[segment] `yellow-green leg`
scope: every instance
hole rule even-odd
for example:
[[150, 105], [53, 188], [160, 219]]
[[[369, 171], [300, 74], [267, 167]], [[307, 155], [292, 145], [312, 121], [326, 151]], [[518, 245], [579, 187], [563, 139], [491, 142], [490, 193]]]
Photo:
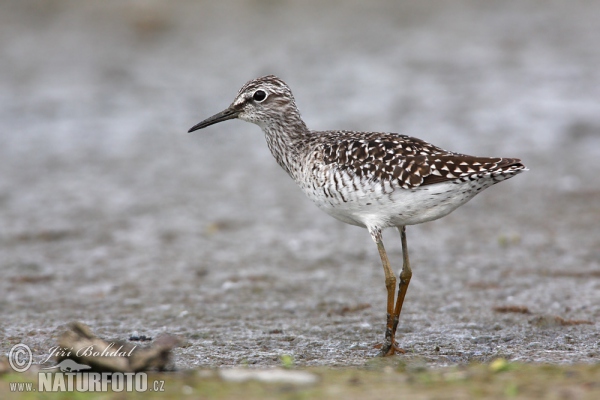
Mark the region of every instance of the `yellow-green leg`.
[[387, 321], [386, 326], [385, 337], [379, 356], [388, 356], [396, 354], [396, 352], [405, 352], [395, 343], [395, 335], [399, 321], [399, 317], [401, 312], [404, 300], [412, 274], [409, 261], [406, 237], [405, 227], [403, 226], [398, 228], [401, 236], [403, 255], [403, 267], [399, 279], [398, 294], [397, 298], [395, 288], [397, 280], [391, 267], [381, 238], [381, 234], [374, 236], [378, 249], [384, 270], [387, 293]]

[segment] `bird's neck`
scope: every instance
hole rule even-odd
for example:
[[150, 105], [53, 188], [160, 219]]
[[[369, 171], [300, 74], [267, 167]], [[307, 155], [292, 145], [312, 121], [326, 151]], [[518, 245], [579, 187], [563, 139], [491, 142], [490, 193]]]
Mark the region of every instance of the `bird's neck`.
[[304, 147], [302, 144], [310, 133], [306, 125], [299, 115], [286, 115], [285, 117], [260, 126], [264, 132], [268, 147], [279, 165], [293, 178], [297, 179], [300, 172], [298, 167], [302, 164], [300, 161], [302, 157]]

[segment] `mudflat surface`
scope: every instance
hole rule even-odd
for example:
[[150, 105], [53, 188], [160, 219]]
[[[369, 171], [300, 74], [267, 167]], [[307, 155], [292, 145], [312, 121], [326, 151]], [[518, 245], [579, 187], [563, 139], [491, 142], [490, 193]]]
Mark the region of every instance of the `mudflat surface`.
[[[413, 274], [397, 336], [409, 359], [419, 358], [432, 367], [500, 357], [523, 362], [596, 363], [600, 362], [600, 134], [599, 2], [496, 1], [428, 2], [278, 2], [124, 1], [82, 2], [74, 1], [4, 2], [0, 3], [0, 274], [0, 352], [6, 354], [14, 343], [29, 344], [38, 362], [44, 359], [68, 321], [81, 320], [105, 339], [127, 339], [133, 331], [152, 337], [165, 333], [179, 335], [185, 344], [173, 356], [178, 370], [201, 366], [278, 365], [282, 355], [291, 355], [297, 365], [365, 365], [377, 352], [372, 346], [384, 337], [385, 289], [378, 253], [366, 230], [342, 224], [318, 210], [273, 161], [258, 127], [236, 120], [189, 135], [184, 132], [195, 123], [225, 108], [245, 81], [264, 74], [275, 73], [289, 83], [310, 128], [393, 131], [420, 137], [444, 148], [469, 154], [520, 157], [531, 171], [489, 189], [452, 214], [436, 222], [407, 228]], [[401, 264], [399, 233], [384, 231], [384, 241], [397, 270]]]

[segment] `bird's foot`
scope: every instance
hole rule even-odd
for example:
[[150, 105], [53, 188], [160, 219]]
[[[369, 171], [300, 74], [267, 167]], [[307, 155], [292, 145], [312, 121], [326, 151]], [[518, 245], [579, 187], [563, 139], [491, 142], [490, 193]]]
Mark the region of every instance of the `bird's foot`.
[[379, 349], [380, 349], [378, 356], [383, 357], [392, 356], [396, 354], [405, 354], [406, 352], [404, 349], [400, 348], [397, 342], [396, 341], [392, 341], [392, 342], [388, 344], [380, 343], [375, 345], [374, 348]]

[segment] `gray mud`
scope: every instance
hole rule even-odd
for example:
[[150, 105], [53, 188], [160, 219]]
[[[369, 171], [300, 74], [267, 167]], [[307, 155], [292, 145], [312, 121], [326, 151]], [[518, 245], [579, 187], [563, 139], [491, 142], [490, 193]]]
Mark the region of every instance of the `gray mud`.
[[[36, 361], [44, 360], [68, 321], [81, 320], [104, 338], [127, 339], [134, 331], [154, 338], [164, 332], [181, 336], [185, 345], [175, 350], [175, 367], [281, 364], [280, 356], [290, 354], [298, 365], [365, 365], [377, 352], [372, 346], [383, 338], [386, 290], [377, 250], [366, 231], [334, 220], [313, 206], [271, 158], [259, 127], [234, 120], [190, 135], [187, 128], [227, 106], [243, 82], [273, 72], [287, 81], [310, 128], [390, 131], [415, 135], [447, 149], [469, 154], [518, 157], [532, 170], [491, 188], [446, 218], [407, 229], [413, 273], [399, 329], [399, 341], [409, 357], [437, 366], [502, 357], [526, 362], [593, 363], [600, 362], [600, 139], [600, 1], [329, 2], [125, 1], [80, 2], [74, 1], [3, 1], [0, 5], [0, 274], [0, 351], [5, 354], [19, 341], [31, 345]], [[397, 270], [401, 264], [399, 233], [384, 231], [384, 241]], [[519, 307], [529, 313], [494, 311], [499, 307]]]

